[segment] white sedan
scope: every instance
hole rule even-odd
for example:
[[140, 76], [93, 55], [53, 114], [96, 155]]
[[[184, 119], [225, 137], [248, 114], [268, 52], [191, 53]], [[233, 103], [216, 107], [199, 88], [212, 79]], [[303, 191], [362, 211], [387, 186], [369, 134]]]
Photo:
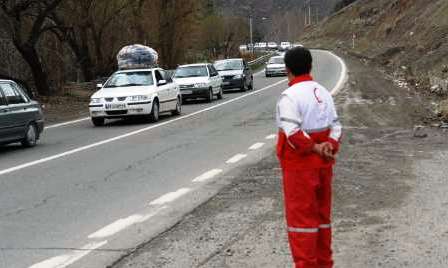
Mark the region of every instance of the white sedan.
[[104, 125], [106, 119], [125, 118], [133, 116], [140, 116], [145, 117], [154, 122], [158, 122], [160, 113], [170, 112], [174, 115], [181, 114], [181, 104], [182, 100], [178, 86], [164, 70], [160, 68], [153, 68], [151, 69], [137, 69], [118, 71], [111, 76], [104, 85], [98, 85], [99, 91], [92, 95], [89, 107], [92, 123], [96, 126], [100, 126]]
[[174, 80], [180, 87], [182, 98], [183, 100], [200, 98], [204, 98], [211, 103], [216, 95], [218, 99], [223, 99], [223, 81], [218, 72], [212, 64], [208, 63], [201, 63], [199, 64], [192, 64], [179, 66], [175, 71]]
[[271, 58], [270, 59], [267, 64], [265, 70], [265, 75], [266, 77], [277, 76], [283, 76], [287, 75], [286, 66], [284, 60], [284, 56], [275, 56]]

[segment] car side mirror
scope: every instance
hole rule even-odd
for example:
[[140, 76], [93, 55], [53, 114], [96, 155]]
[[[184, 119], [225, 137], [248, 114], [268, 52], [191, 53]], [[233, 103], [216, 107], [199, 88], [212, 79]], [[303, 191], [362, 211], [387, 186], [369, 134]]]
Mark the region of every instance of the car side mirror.
[[159, 80], [158, 85], [158, 86], [162, 86], [167, 84], [167, 80]]
[[98, 84], [97, 83], [96, 88], [99, 89], [103, 88], [103, 84]]

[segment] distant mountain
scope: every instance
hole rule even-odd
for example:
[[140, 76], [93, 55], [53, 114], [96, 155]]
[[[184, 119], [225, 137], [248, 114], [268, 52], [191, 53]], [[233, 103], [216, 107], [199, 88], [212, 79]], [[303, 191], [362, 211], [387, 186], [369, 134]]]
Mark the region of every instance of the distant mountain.
[[305, 3], [310, 1], [313, 6], [318, 7], [320, 12], [323, 17], [329, 14], [333, 11], [335, 4], [340, 0], [214, 0], [214, 3], [219, 9], [228, 14], [234, 14], [247, 16], [252, 13], [255, 16], [269, 16], [273, 13], [295, 9], [302, 9]]
[[[288, 40], [293, 41], [297, 39], [299, 33], [303, 31], [305, 19], [305, 7], [308, 2], [311, 2], [311, 13], [313, 23], [321, 20], [333, 12], [335, 4], [341, 0], [209, 0], [210, 4], [215, 6], [214, 11], [223, 15], [232, 15], [244, 17], [253, 17], [254, 21], [255, 40], [275, 41]], [[310, 10], [306, 8], [306, 14], [308, 15]], [[270, 40], [264, 40], [269, 37]]]

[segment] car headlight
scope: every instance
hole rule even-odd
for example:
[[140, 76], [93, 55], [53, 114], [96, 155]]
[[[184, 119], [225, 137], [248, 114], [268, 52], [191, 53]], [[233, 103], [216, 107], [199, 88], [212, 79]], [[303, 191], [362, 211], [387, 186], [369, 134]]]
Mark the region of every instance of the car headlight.
[[239, 79], [243, 78], [243, 75], [241, 74], [237, 74], [239, 75], [236, 75], [232, 78], [236, 79]]
[[207, 83], [197, 83], [193, 85], [195, 86], [193, 87], [198, 88], [202, 88], [207, 87]]
[[93, 104], [97, 104], [101, 103], [101, 98], [91, 98], [90, 102]]
[[150, 99], [149, 96], [143, 95], [139, 95], [135, 96], [131, 96], [130, 95], [129, 100], [135, 102], [142, 101], [146, 101]]

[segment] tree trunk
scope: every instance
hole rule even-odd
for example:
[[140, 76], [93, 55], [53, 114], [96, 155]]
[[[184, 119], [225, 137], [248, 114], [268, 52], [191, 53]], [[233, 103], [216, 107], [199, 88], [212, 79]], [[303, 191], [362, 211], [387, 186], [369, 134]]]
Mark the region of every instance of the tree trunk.
[[45, 71], [37, 53], [35, 47], [25, 45], [21, 46], [15, 45], [25, 61], [27, 62], [29, 66], [34, 79], [36, 89], [39, 95], [43, 96], [47, 96], [51, 95], [51, 92], [48, 79], [48, 75]]

